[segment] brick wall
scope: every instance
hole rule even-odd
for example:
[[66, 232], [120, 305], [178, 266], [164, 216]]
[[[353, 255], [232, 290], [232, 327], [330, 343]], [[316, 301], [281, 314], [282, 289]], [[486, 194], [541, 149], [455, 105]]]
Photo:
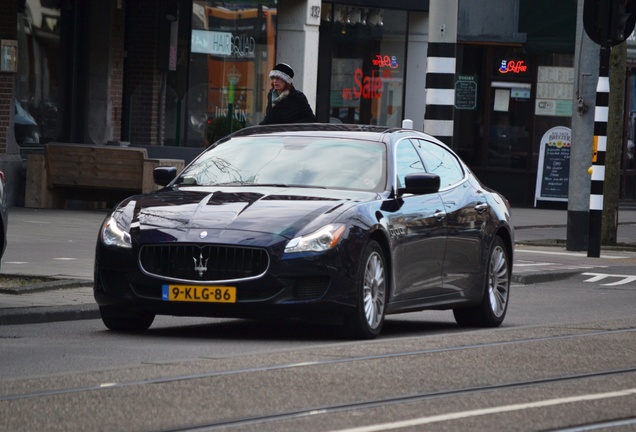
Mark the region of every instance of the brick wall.
[[111, 40], [112, 58], [114, 59], [111, 77], [111, 84], [110, 95], [112, 110], [113, 140], [121, 140], [122, 111], [123, 99], [124, 60], [125, 14], [125, 7], [120, 9], [116, 9], [113, 18], [113, 25], [111, 35]]
[[158, 96], [162, 77], [157, 69], [156, 55], [157, 49], [157, 19], [158, 9], [156, 0], [129, 0], [126, 5], [130, 22], [135, 24], [128, 27], [128, 48], [127, 52], [128, 70], [128, 90], [132, 98], [130, 121], [130, 141], [134, 144], [157, 144]]
[[[7, 150], [10, 127], [11, 101], [13, 96], [15, 75], [12, 73], [0, 73], [0, 154], [5, 154]], [[17, 40], [17, 0], [0, 0], [0, 35], [0, 39]]]

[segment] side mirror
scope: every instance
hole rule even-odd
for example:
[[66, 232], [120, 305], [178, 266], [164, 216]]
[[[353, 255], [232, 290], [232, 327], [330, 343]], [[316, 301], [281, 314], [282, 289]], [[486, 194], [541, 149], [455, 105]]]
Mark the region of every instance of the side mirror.
[[417, 174], [410, 174], [405, 177], [405, 187], [399, 188], [398, 191], [398, 195], [409, 194], [420, 195], [436, 193], [440, 190], [440, 178], [437, 174], [423, 173], [419, 173]]
[[177, 168], [170, 166], [162, 166], [154, 168], [153, 173], [153, 179], [156, 184], [160, 186], [166, 186], [176, 177], [177, 173]]

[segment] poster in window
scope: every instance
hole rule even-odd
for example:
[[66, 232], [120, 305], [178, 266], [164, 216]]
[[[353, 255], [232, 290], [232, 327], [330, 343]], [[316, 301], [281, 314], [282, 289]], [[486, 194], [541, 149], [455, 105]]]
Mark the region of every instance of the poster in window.
[[17, 41], [13, 40], [0, 40], [0, 72], [17, 72]]
[[537, 200], [554, 201], [567, 201], [568, 195], [571, 140], [571, 129], [563, 126], [557, 126], [546, 131], [541, 140], [536, 184], [535, 201], [535, 207]]

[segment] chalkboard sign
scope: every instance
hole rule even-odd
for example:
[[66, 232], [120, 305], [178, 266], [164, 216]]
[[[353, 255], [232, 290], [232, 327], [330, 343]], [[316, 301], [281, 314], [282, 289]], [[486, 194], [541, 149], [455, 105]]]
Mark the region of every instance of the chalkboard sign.
[[571, 129], [567, 127], [559, 126], [550, 129], [544, 134], [541, 140], [535, 197], [535, 207], [537, 200], [554, 201], [567, 201], [568, 197], [571, 137]]
[[461, 109], [472, 110], [476, 109], [477, 103], [477, 76], [469, 75], [459, 75], [455, 83], [455, 109]]

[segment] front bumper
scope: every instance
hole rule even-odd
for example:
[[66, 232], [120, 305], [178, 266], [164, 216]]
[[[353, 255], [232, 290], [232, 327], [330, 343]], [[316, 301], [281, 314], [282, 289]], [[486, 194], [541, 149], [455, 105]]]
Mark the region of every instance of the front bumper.
[[254, 318], [280, 316], [305, 318], [315, 313], [321, 316], [346, 314], [355, 308], [354, 281], [356, 272], [354, 260], [341, 257], [351, 257], [353, 254], [344, 254], [336, 249], [320, 254], [294, 254], [278, 257], [270, 252], [269, 269], [259, 278], [218, 283], [191, 280], [186, 283], [195, 286], [232, 286], [236, 288], [236, 303], [192, 302], [178, 302], [162, 300], [162, 287], [167, 284], [184, 283], [146, 274], [139, 268], [136, 251], [109, 247], [99, 244], [96, 252], [94, 293], [97, 303], [101, 306], [139, 309], [161, 315]]

